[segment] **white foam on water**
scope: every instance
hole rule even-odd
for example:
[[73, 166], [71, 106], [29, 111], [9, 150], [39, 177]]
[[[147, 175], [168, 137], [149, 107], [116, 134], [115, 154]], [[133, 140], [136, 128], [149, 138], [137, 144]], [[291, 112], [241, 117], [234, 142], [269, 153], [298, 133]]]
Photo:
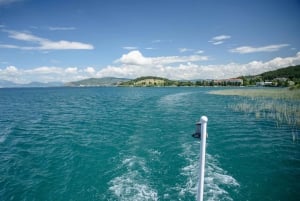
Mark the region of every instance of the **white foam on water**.
[[6, 135], [1, 135], [0, 138], [0, 143], [3, 143], [6, 139]]
[[128, 169], [123, 175], [116, 177], [109, 182], [110, 185], [109, 190], [113, 192], [113, 193], [117, 198], [117, 200], [126, 201], [130, 201], [134, 200], [139, 201], [154, 201], [158, 200], [158, 196], [157, 191], [150, 186], [148, 180], [142, 175], [149, 172], [144, 159], [136, 156], [130, 156], [132, 157], [127, 157], [123, 160], [121, 165], [123, 169]]
[[122, 164], [131, 168], [135, 165], [144, 166], [145, 163], [143, 159], [142, 161], [142, 159], [137, 157], [138, 156], [134, 156], [130, 157], [125, 157], [127, 158], [123, 159]]
[[151, 155], [159, 157], [161, 154], [161, 152], [155, 149], [150, 149], [149, 152]]
[[180, 93], [172, 94], [164, 96], [160, 99], [160, 101], [165, 103], [176, 102], [178, 101], [184, 96], [191, 94], [193, 92], [182, 92]]
[[[225, 190], [234, 188], [235, 189], [239, 187], [239, 183], [235, 179], [219, 166], [219, 161], [211, 155], [206, 153], [205, 175], [204, 186], [204, 195], [205, 199], [210, 201], [214, 200], [234, 200], [229, 196], [231, 195]], [[199, 175], [199, 153], [194, 149], [199, 150], [199, 143], [194, 144], [183, 144], [183, 150], [182, 156], [188, 161], [188, 165], [182, 168], [181, 174], [186, 177], [186, 181], [184, 186], [182, 186], [180, 190], [179, 195], [183, 197], [188, 194], [192, 194], [196, 197], [197, 192], [197, 188], [199, 180], [198, 181]]]
[[206, 164], [205, 181], [204, 179], [205, 187], [204, 196], [209, 199], [206, 200], [233, 200], [230, 196], [228, 192], [224, 189], [226, 186], [226, 189], [230, 189], [234, 188], [235, 189], [239, 187], [239, 183], [230, 175], [224, 170], [217, 165], [219, 164], [217, 160], [217, 159], [212, 156], [208, 154], [206, 154]]
[[7, 137], [11, 132], [11, 128], [4, 128], [0, 133], [0, 143], [4, 143], [7, 138]]
[[161, 159], [160, 160], [161, 154], [161, 152], [155, 149], [149, 149], [148, 152], [150, 156], [151, 159], [149, 160], [156, 161], [160, 161]]
[[177, 186], [176, 189], [179, 190], [179, 195], [180, 197], [184, 197], [188, 194], [196, 195], [197, 191], [197, 180], [198, 162], [197, 154], [193, 151], [193, 147], [192, 144], [185, 143], [182, 145], [183, 149], [183, 153], [179, 155], [181, 156], [187, 160], [188, 165], [182, 168], [181, 175], [184, 175], [182, 176], [186, 177], [186, 182], [182, 185], [184, 186]]
[[142, 200], [158, 200], [158, 196], [156, 191], [147, 185], [147, 182], [145, 182], [141, 181], [139, 177], [137, 172], [133, 172], [131, 173], [125, 174], [119, 177], [114, 178], [110, 183], [111, 183], [111, 187], [108, 189], [110, 190], [117, 196], [118, 200], [128, 201], [137, 200], [135, 201]]
[[194, 92], [183, 92], [181, 93], [172, 94], [164, 96], [160, 99], [158, 101], [158, 105], [160, 105], [165, 109], [171, 109], [167, 107], [173, 107], [179, 105], [181, 105], [184, 98], [185, 98], [189, 95], [193, 93]]

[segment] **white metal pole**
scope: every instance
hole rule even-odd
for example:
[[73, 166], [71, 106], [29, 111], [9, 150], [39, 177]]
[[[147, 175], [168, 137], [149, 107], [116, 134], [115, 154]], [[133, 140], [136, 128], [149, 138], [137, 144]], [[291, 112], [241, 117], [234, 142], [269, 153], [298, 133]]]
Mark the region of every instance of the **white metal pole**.
[[204, 187], [204, 181], [205, 163], [206, 145], [207, 129], [207, 125], [208, 119], [206, 116], [202, 116], [200, 119], [201, 125], [201, 135], [200, 152], [200, 174], [198, 190], [197, 195], [197, 200], [199, 201], [203, 201]]

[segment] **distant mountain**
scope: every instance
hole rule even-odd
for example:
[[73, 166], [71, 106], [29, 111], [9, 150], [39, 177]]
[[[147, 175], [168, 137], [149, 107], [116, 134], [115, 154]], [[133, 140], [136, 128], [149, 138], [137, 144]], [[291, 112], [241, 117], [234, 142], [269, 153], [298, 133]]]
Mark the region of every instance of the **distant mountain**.
[[51, 82], [47, 83], [35, 82], [30, 82], [32, 83], [21, 85], [24, 87], [59, 87], [63, 86], [63, 83], [61, 82]]
[[78, 81], [65, 83], [65, 86], [78, 87], [99, 86], [115, 86], [120, 84], [120, 83], [128, 81], [130, 79], [124, 78], [106, 77], [102, 78], [91, 78]]
[[63, 86], [63, 83], [59, 82], [53, 82], [45, 83], [37, 82], [33, 82], [26, 84], [20, 84], [9, 81], [4, 80], [0, 80], [0, 88], [24, 88], [29, 87], [27, 88], [32, 87], [58, 87]]
[[[219, 86], [223, 86], [232, 85], [236, 86], [236, 82], [231, 83], [228, 79], [226, 80], [174, 80], [170, 80], [166, 78], [159, 77], [153, 76], [145, 76], [134, 79], [120, 78], [112, 77], [96, 78], [92, 78], [71, 82], [65, 83], [57, 82], [43, 83], [37, 82], [33, 82], [26, 84], [19, 84], [9, 81], [4, 80], [0, 80], [0, 88], [10, 88], [33, 87], [59, 87], [63, 86], [78, 87], [103, 86], [135, 86], [139, 87], [172, 86]], [[274, 86], [288, 86], [292, 80], [296, 86], [300, 84], [300, 65], [297, 65], [263, 73], [258, 75], [243, 76], [237, 77], [244, 82], [240, 82], [245, 86], [254, 85], [259, 82], [270, 81], [274, 82]]]
[[19, 85], [17, 84], [16, 83], [4, 80], [0, 80], [0, 88], [9, 88], [16, 87]]

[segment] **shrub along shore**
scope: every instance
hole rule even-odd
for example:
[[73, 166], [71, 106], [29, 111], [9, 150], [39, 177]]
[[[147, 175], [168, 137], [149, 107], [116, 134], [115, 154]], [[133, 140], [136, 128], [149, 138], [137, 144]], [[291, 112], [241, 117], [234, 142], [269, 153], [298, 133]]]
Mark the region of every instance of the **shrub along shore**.
[[262, 88], [250, 89], [244, 88], [242, 89], [233, 89], [215, 90], [208, 93], [218, 95], [225, 95], [236, 96], [240, 99], [237, 104], [231, 104], [227, 105], [228, 109], [238, 112], [242, 112], [255, 115], [256, 118], [266, 118], [275, 120], [278, 127], [281, 124], [286, 124], [290, 126], [292, 130], [292, 138], [294, 142], [299, 139], [297, 132], [300, 126], [300, 89], [292, 90], [287, 89], [289, 88]]
[[210, 94], [223, 95], [229, 95], [242, 96], [254, 98], [259, 98], [257, 97], [264, 98], [280, 99], [295, 100], [299, 100], [300, 102], [300, 90], [298, 89], [290, 90], [287, 88], [242, 88], [240, 89], [230, 89], [220, 90], [216, 90], [209, 92]]

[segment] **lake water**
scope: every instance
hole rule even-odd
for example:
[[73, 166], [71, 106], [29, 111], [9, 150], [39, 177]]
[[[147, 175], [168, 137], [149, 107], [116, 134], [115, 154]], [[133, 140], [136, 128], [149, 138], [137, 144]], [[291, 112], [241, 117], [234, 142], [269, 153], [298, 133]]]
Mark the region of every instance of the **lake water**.
[[278, 125], [272, 120], [256, 118], [254, 114], [247, 114], [230, 110], [227, 106], [240, 100], [232, 96], [220, 96], [207, 94], [212, 88], [107, 88], [42, 88], [20, 89], [0, 89], [0, 200], [29, 200], [53, 200], [57, 201], [76, 200], [196, 200], [199, 160], [199, 140], [191, 137], [195, 130], [195, 124], [203, 114], [208, 117], [208, 129], [204, 200], [246, 200], [250, 201], [299, 200], [300, 196], [300, 145], [298, 141], [293, 141], [291, 132], [299, 132], [299, 128], [293, 130], [287, 125]]

